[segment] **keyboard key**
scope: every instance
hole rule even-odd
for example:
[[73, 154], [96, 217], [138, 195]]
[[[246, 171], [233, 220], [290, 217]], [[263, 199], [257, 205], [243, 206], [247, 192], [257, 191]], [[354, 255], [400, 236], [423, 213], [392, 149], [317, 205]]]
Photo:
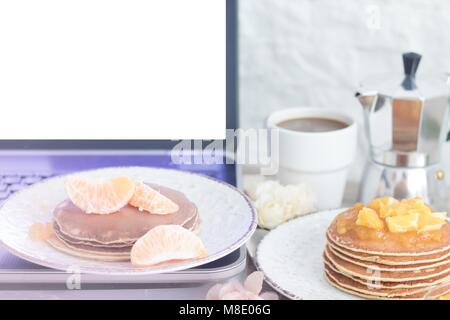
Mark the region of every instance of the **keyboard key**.
[[19, 183], [21, 181], [21, 177], [17, 175], [9, 175], [5, 176], [2, 176], [4, 177], [0, 178], [1, 181], [0, 182], [8, 184], [12, 184]]
[[29, 177], [24, 177], [21, 182], [28, 185], [33, 184], [42, 180], [43, 179], [39, 176], [27, 176]]
[[39, 180], [42, 180], [55, 176], [54, 174], [40, 174], [37, 176], [41, 179]]
[[54, 174], [50, 173], [18, 173], [16, 174], [0, 174], [0, 205], [12, 194], [25, 188], [28, 186], [43, 180], [44, 179], [54, 176]]
[[0, 192], [0, 200], [4, 200], [8, 198], [10, 194], [10, 192], [8, 191], [2, 191], [4, 192]]
[[10, 185], [8, 189], [11, 192], [15, 192], [20, 190], [26, 187], [28, 185], [22, 184], [12, 184], [14, 185]]

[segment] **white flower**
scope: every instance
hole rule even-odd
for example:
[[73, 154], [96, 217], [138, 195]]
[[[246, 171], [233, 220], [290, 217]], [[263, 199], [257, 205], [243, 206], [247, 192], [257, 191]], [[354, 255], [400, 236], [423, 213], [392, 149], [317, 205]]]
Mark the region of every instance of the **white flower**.
[[266, 181], [259, 185], [256, 190], [256, 197], [255, 206], [257, 210], [259, 219], [259, 225], [264, 228], [271, 229], [288, 220], [300, 215], [311, 212], [315, 210], [316, 196], [306, 184], [281, 186], [277, 181]]
[[255, 271], [249, 275], [246, 279], [243, 284], [235, 280], [230, 281], [226, 283], [219, 283], [210, 288], [205, 299], [210, 300], [277, 300], [279, 299], [278, 295], [274, 292], [269, 291], [261, 293], [263, 285], [264, 277], [264, 273], [260, 271]]

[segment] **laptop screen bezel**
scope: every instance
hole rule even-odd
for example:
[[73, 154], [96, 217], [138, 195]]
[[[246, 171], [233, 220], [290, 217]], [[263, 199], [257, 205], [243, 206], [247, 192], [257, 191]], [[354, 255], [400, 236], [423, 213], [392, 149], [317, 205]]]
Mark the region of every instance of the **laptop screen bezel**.
[[[177, 144], [180, 140], [0, 140], [0, 150], [166, 150], [171, 148]], [[237, 4], [237, 0], [222, 0], [226, 2], [226, 110], [226, 129], [233, 129], [237, 128], [238, 119], [237, 82]]]

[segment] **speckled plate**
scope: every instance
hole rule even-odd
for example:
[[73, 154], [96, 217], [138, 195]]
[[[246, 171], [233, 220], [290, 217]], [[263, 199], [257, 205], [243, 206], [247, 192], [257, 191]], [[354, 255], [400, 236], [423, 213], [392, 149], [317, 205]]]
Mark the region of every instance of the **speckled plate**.
[[0, 210], [0, 238], [3, 245], [13, 254], [28, 261], [48, 267], [71, 272], [75, 270], [85, 273], [115, 275], [154, 274], [158, 273], [169, 272], [191, 268], [216, 260], [232, 252], [244, 244], [254, 232], [257, 222], [256, 212], [246, 197], [235, 188], [227, 184], [205, 176], [173, 170], [138, 167], [124, 167], [122, 168], [109, 168], [90, 171], [82, 173], [91, 176], [110, 177], [120, 175], [125, 175], [137, 180], [149, 181], [175, 189], [185, 193], [187, 197], [197, 205], [201, 221], [201, 229], [200, 236], [209, 252], [208, 256], [202, 259], [177, 264], [166, 267], [158, 268], [139, 269], [135, 268], [128, 262], [105, 262], [83, 259], [60, 252], [45, 242], [33, 241], [29, 236], [29, 230], [31, 225], [38, 222], [49, 222], [52, 218], [52, 210], [56, 205], [67, 197], [64, 190], [64, 177], [52, 178], [31, 186], [11, 196]]
[[326, 231], [328, 226], [337, 214], [346, 209], [333, 209], [310, 214], [295, 219], [281, 225], [267, 234], [260, 243], [256, 252], [256, 267], [265, 273], [265, 279], [268, 284], [280, 293], [291, 299], [318, 299], [322, 300], [327, 299], [338, 300], [359, 299], [334, 288], [325, 280], [322, 255], [326, 242]]

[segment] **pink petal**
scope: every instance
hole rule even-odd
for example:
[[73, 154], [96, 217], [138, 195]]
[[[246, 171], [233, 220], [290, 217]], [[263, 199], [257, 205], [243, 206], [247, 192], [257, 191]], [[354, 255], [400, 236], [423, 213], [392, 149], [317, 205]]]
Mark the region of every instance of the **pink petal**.
[[279, 300], [279, 297], [277, 293], [273, 292], [264, 292], [259, 296], [264, 300]]
[[250, 300], [264, 300], [261, 297], [251, 292], [247, 291], [247, 299]]
[[244, 285], [245, 289], [256, 295], [257, 295], [261, 292], [263, 284], [264, 277], [264, 273], [260, 271], [255, 271], [248, 276], [244, 283]]
[[211, 287], [208, 291], [206, 296], [206, 300], [219, 300], [220, 298], [219, 294], [221, 289], [223, 285], [219, 283]]
[[219, 299], [222, 300], [224, 296], [228, 294], [229, 293], [237, 292], [241, 293], [245, 293], [245, 290], [239, 282], [235, 281], [232, 281], [224, 284], [223, 285], [219, 292]]
[[242, 292], [237, 291], [233, 291], [228, 293], [223, 296], [222, 295], [222, 300], [248, 300], [248, 298], [246, 294]]

